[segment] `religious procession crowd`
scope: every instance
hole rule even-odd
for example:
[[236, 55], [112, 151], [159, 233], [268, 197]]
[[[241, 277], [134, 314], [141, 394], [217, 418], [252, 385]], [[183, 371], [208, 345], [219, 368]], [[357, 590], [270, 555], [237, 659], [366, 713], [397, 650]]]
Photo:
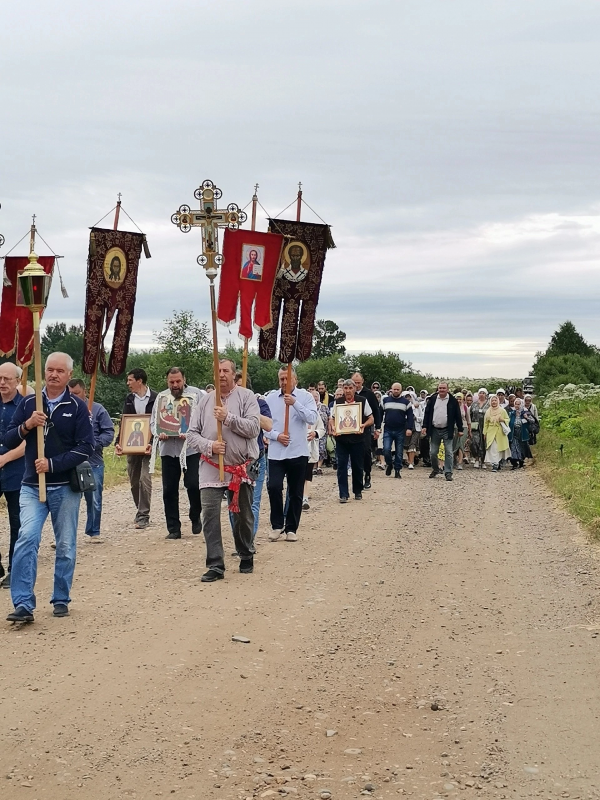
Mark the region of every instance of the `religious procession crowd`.
[[[127, 374], [128, 390], [120, 423], [138, 418], [127, 435], [117, 432], [116, 454], [127, 459], [127, 471], [136, 512], [133, 526], [142, 530], [150, 525], [152, 479], [157, 453], [160, 457], [167, 540], [182, 538], [179, 493], [181, 478], [187, 492], [192, 535], [204, 534], [206, 546], [206, 571], [200, 579], [207, 584], [225, 578], [225, 560], [221, 509], [225, 499], [240, 573], [252, 574], [263, 487], [268, 487], [270, 541], [297, 542], [302, 513], [310, 508], [310, 482], [326, 465], [336, 468], [340, 503], [362, 500], [364, 490], [370, 490], [373, 465], [398, 479], [421, 463], [433, 479], [443, 475], [448, 482], [467, 464], [482, 470], [520, 469], [532, 455], [530, 447], [539, 431], [539, 414], [531, 396], [518, 389], [507, 396], [505, 389], [451, 392], [445, 381], [431, 394], [395, 383], [385, 393], [377, 381], [367, 388], [360, 372], [340, 381], [331, 395], [324, 382], [301, 389], [293, 370], [279, 370], [279, 387], [262, 396], [242, 386], [242, 376], [230, 359], [219, 361], [219, 392], [210, 384], [204, 390], [188, 385], [182, 368], [173, 365], [165, 375], [166, 388], [158, 392], [148, 386], [146, 371], [138, 367]], [[7, 501], [10, 534], [7, 571], [0, 560], [0, 578], [11, 593], [14, 609], [6, 618], [12, 622], [31, 622], [34, 618], [38, 553], [44, 523], [50, 515], [55, 539], [54, 587], [51, 601], [54, 617], [68, 616], [76, 558], [77, 528], [82, 494], [87, 508], [85, 532], [90, 542], [100, 543], [104, 469], [103, 450], [115, 440], [115, 427], [107, 411], [97, 401], [88, 406], [85, 382], [72, 378], [73, 360], [64, 353], [52, 353], [45, 362], [44, 411], [36, 411], [35, 397], [21, 388], [21, 369], [10, 362], [0, 366], [0, 493]], [[162, 425], [162, 413], [179, 425], [174, 435]], [[45, 475], [46, 502], [40, 500], [39, 476]], [[38, 457], [38, 433], [43, 430], [44, 457]], [[142, 420], [149, 420], [149, 432], [145, 439]]]

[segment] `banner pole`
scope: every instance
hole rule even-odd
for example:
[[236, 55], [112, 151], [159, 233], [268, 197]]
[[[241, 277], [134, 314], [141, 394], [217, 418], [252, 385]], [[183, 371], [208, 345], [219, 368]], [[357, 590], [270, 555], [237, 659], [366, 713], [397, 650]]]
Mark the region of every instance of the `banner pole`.
[[[245, 389], [247, 386], [248, 362], [248, 357], [249, 341], [248, 337], [244, 337], [242, 364], [242, 385]], [[251, 229], [254, 232], [256, 228], [256, 219], [258, 199], [257, 192], [259, 185], [255, 183], [254, 194], [252, 198]]]
[[28, 382], [27, 384], [28, 378], [28, 369], [29, 365], [27, 365], [22, 368], [21, 386], [22, 394], [25, 398]]
[[[34, 363], [35, 383], [36, 411], [43, 412], [42, 383], [41, 348], [40, 339], [40, 314], [39, 310], [32, 310], [34, 337]], [[38, 459], [44, 458], [44, 426], [36, 426], [37, 438], [37, 455]], [[38, 473], [39, 489], [39, 501], [45, 503], [46, 501], [46, 488], [45, 473]]]
[[[213, 345], [213, 367], [215, 391], [215, 406], [221, 406], [221, 399], [219, 375], [219, 358], [217, 336], [217, 315], [214, 278], [210, 278], [210, 294], [212, 323]], [[223, 454], [218, 454], [219, 472], [219, 478], [222, 483], [225, 479], [224, 468], [224, 459]], [[217, 438], [219, 442], [223, 442], [222, 435], [222, 422], [217, 419]]]
[[[298, 187], [296, 221], [300, 222], [301, 216], [302, 192], [302, 184], [299, 182]], [[288, 362], [287, 375], [286, 393], [291, 393], [292, 372], [293, 368], [292, 362]], [[286, 405], [285, 411], [284, 432], [285, 435], [289, 435], [289, 424], [290, 406]]]

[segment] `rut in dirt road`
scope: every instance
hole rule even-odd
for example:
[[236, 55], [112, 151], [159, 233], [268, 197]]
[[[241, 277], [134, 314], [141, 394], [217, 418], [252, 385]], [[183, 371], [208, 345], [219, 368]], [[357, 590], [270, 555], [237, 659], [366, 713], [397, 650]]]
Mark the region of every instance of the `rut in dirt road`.
[[[464, 470], [452, 483], [428, 478], [420, 467], [398, 481], [377, 472], [363, 501], [340, 506], [333, 474], [314, 480], [311, 510], [303, 515], [298, 543], [266, 542], [268, 503], [265, 498], [255, 574], [240, 576], [235, 559], [228, 557], [226, 580], [202, 586], [204, 543], [186, 527], [180, 541], [166, 541], [157, 482], [151, 528], [134, 532], [132, 503], [125, 486], [105, 494], [106, 541], [103, 546], [80, 542], [70, 619], [53, 619], [48, 604], [53, 553], [47, 533], [41, 547], [36, 622], [24, 627], [5, 625], [0, 629], [3, 744], [0, 753], [5, 797], [56, 800], [168, 797], [193, 799], [397, 797], [600, 798], [598, 731], [599, 570], [596, 552], [532, 472], [490, 474]], [[8, 592], [1, 592], [6, 612], [10, 608]]]

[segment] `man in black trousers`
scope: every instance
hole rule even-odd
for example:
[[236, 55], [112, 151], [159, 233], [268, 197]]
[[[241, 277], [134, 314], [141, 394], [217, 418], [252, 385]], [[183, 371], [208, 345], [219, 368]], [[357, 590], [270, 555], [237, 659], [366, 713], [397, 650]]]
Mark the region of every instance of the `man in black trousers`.
[[369, 404], [373, 418], [373, 423], [366, 427], [364, 431], [365, 450], [364, 451], [364, 489], [367, 490], [371, 488], [372, 450], [371, 443], [372, 436], [377, 440], [381, 432], [382, 410], [378, 400], [373, 391], [364, 386], [364, 379], [361, 373], [355, 372], [351, 378], [356, 388], [356, 395], [365, 399]]

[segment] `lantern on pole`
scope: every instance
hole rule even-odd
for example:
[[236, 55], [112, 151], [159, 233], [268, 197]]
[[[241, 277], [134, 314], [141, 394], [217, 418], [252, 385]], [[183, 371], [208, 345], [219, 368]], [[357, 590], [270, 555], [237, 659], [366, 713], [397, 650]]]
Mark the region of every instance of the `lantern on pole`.
[[[46, 273], [39, 263], [37, 254], [32, 250], [29, 255], [29, 265], [17, 275], [19, 296], [17, 303], [28, 308], [32, 313], [34, 337], [34, 371], [35, 381], [36, 411], [43, 412], [41, 347], [40, 336], [40, 315], [46, 306], [52, 280], [52, 276]], [[44, 431], [42, 426], [37, 426], [37, 437], [38, 459], [44, 458]], [[46, 494], [45, 473], [39, 473], [39, 502], [46, 502]]]

